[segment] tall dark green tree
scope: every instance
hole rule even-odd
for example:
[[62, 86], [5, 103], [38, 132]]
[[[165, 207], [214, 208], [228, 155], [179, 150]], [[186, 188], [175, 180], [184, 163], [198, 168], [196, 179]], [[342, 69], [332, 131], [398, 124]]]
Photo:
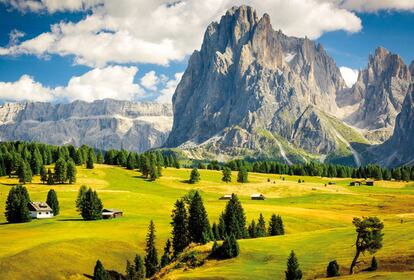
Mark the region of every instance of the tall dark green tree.
[[43, 160], [38, 148], [36, 146], [33, 151], [30, 163], [31, 168], [33, 175], [36, 175], [40, 173], [41, 168], [43, 165]]
[[350, 270], [350, 274], [354, 274], [354, 269], [358, 261], [358, 259], [361, 253], [365, 253], [367, 251], [371, 254], [373, 254], [382, 248], [382, 244], [383, 236], [382, 230], [384, 227], [383, 223], [376, 217], [363, 217], [362, 219], [358, 218], [353, 218], [353, 223], [356, 229], [357, 237], [355, 242], [356, 252], [355, 256], [351, 264]]
[[188, 225], [189, 233], [191, 241], [204, 244], [211, 240], [211, 229], [207, 214], [201, 197], [198, 191], [196, 191], [190, 203], [189, 208], [189, 221]]
[[71, 159], [69, 159], [67, 163], [67, 172], [66, 176], [68, 181], [69, 181], [69, 184], [72, 184], [76, 182], [77, 169], [76, 168], [75, 162]]
[[339, 270], [339, 266], [336, 260], [329, 262], [328, 266], [327, 267], [327, 278], [335, 277], [340, 276]]
[[76, 208], [79, 213], [81, 213], [82, 209], [82, 204], [84, 200], [85, 193], [86, 193], [88, 189], [87, 186], [83, 185], [79, 188], [77, 198], [75, 202]]
[[164, 249], [164, 252], [162, 258], [161, 256], [161, 260], [160, 264], [161, 268], [162, 268], [169, 264], [170, 263], [172, 258], [171, 245], [170, 239], [167, 239]]
[[194, 184], [200, 181], [200, 174], [197, 168], [193, 168], [190, 174], [189, 182], [190, 184]]
[[238, 172], [237, 178], [237, 182], [242, 183], [247, 183], [248, 181], [248, 172], [246, 168], [242, 167]]
[[52, 189], [51, 188], [48, 192], [47, 196], [46, 203], [52, 208], [54, 216], [56, 216], [59, 214], [60, 210], [59, 204], [56, 192]]
[[226, 206], [225, 210], [222, 215], [223, 219], [226, 229], [226, 234], [230, 236], [232, 234], [238, 239], [246, 237], [246, 218], [241, 204], [238, 199], [237, 195], [233, 194], [231, 198], [228, 202]]
[[257, 237], [265, 237], [267, 234], [266, 228], [266, 224], [263, 216], [261, 212], [259, 218], [258, 223], [256, 229], [257, 233]]
[[80, 207], [80, 213], [84, 220], [97, 220], [102, 219], [102, 213], [103, 205], [96, 192], [89, 188], [83, 195], [81, 198]]
[[91, 279], [96, 280], [109, 280], [111, 279], [108, 273], [105, 269], [100, 261], [101, 260], [97, 260], [94, 270], [93, 278]]
[[273, 214], [270, 219], [268, 231], [269, 231], [269, 236], [283, 235], [284, 233], [284, 229], [283, 222], [281, 216]]
[[91, 147], [88, 151], [86, 163], [86, 168], [89, 169], [93, 169], [94, 167], [95, 156], [94, 152], [92, 148]]
[[97, 155], [96, 157], [96, 161], [99, 165], [100, 164], [104, 163], [104, 158], [101, 150], [99, 150]]
[[141, 280], [145, 279], [146, 275], [144, 262], [143, 262], [141, 257], [140, 255], [136, 255], [134, 261], [135, 266], [135, 270], [136, 274], [135, 273], [136, 279], [133, 280]]
[[43, 184], [45, 184], [47, 181], [47, 172], [44, 165], [43, 164], [40, 170], [40, 179]]
[[155, 226], [153, 221], [151, 219], [148, 229], [148, 231], [146, 239], [146, 254], [144, 262], [145, 262], [146, 274], [146, 278], [150, 278], [157, 272], [159, 268], [158, 255], [157, 250], [155, 246], [155, 238], [156, 240], [155, 231]]
[[6, 200], [5, 214], [6, 218], [9, 223], [20, 223], [27, 222], [31, 220], [30, 213], [28, 207], [30, 200], [27, 190], [24, 186], [18, 185], [19, 186], [12, 187], [9, 192], [8, 196]]
[[56, 184], [54, 182], [54, 176], [51, 170], [52, 169], [48, 169], [47, 178], [47, 183], [48, 185], [52, 185]]
[[375, 257], [376, 256], [373, 256], [371, 262], [370, 271], [376, 271], [378, 268], [378, 262]]
[[239, 254], [239, 246], [237, 241], [234, 235], [229, 235], [231, 236], [225, 236], [222, 246], [219, 249], [219, 254], [221, 258], [225, 259], [237, 257]]
[[252, 220], [249, 226], [248, 227], [248, 233], [250, 238], [256, 238], [257, 236], [257, 228], [255, 220]]
[[32, 171], [29, 164], [24, 160], [23, 160], [19, 163], [17, 173], [19, 178], [19, 182], [24, 184], [32, 181]]
[[231, 169], [228, 167], [224, 167], [222, 171], [222, 176], [223, 174], [222, 181], [226, 183], [232, 182], [231, 181], [232, 177], [231, 179], [232, 174], [231, 173]]
[[135, 169], [137, 165], [136, 162], [134, 154], [132, 152], [130, 153], [129, 154], [127, 159], [127, 163], [126, 165], [127, 169], [131, 170]]
[[64, 158], [59, 158], [55, 164], [54, 171], [55, 183], [59, 183], [62, 184], [66, 182], [67, 174], [67, 166], [66, 162]]
[[182, 200], [177, 200], [174, 206], [174, 209], [172, 213], [172, 220], [171, 224], [173, 228], [172, 233], [172, 245], [175, 257], [180, 253], [188, 246], [190, 242], [190, 238], [188, 228], [188, 216], [184, 201]]
[[302, 279], [302, 271], [300, 270], [298, 260], [294, 252], [295, 251], [291, 251], [290, 255], [287, 262], [287, 269], [285, 272], [285, 279], [288, 280], [298, 280]]

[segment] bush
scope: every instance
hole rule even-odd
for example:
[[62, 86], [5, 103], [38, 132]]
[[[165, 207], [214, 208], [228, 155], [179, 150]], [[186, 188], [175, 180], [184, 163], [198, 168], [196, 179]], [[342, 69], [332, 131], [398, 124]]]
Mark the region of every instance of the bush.
[[378, 268], [378, 263], [374, 255], [371, 262], [371, 265], [370, 270], [372, 271], [376, 271]]
[[333, 277], [340, 276], [339, 270], [339, 266], [336, 260], [329, 262], [328, 266], [327, 267], [327, 276], [328, 278]]

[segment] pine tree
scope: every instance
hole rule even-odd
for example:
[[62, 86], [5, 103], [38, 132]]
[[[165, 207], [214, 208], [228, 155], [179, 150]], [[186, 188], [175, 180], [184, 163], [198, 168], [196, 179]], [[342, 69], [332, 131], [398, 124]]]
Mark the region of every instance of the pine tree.
[[210, 225], [204, 205], [201, 197], [198, 191], [196, 191], [190, 203], [189, 208], [189, 221], [188, 225], [189, 233], [191, 241], [204, 244], [210, 240], [211, 240], [211, 230]]
[[48, 185], [54, 185], [54, 176], [51, 170], [52, 169], [48, 169], [47, 182]]
[[173, 228], [172, 233], [172, 245], [174, 252], [175, 257], [180, 253], [188, 246], [190, 242], [189, 238], [188, 225], [188, 216], [184, 201], [182, 200], [177, 200], [174, 206], [174, 209], [172, 213], [172, 220], [171, 224]]
[[376, 271], [378, 268], [378, 263], [375, 257], [374, 255], [371, 261], [370, 271]]
[[256, 230], [257, 230], [257, 237], [265, 237], [267, 233], [266, 230], [266, 226], [264, 218], [261, 212], [260, 214]]
[[82, 197], [80, 204], [81, 216], [82, 216], [84, 220], [97, 220], [102, 219], [102, 213], [103, 205], [96, 192], [89, 188], [84, 194]]
[[82, 165], [85, 161], [83, 155], [83, 153], [81, 149], [77, 149], [75, 155], [74, 160], [76, 165]]
[[234, 235], [229, 235], [231, 236], [225, 236], [222, 246], [219, 249], [219, 254], [221, 258], [225, 259], [237, 257], [239, 254], [239, 246], [237, 241]]
[[88, 189], [87, 186], [83, 185], [79, 188], [79, 189], [76, 201], [75, 202], [77, 211], [80, 212], [82, 211], [82, 204], [84, 200], [85, 193], [86, 193]]
[[248, 181], [248, 174], [247, 170], [243, 167], [238, 171], [237, 180], [237, 182], [242, 183], [247, 183]]
[[20, 185], [12, 187], [9, 192], [6, 202], [5, 213], [6, 218], [9, 223], [20, 223], [27, 222], [31, 220], [30, 213], [28, 207], [30, 200], [29, 195], [26, 188]]
[[104, 158], [101, 150], [99, 150], [97, 155], [96, 157], [96, 161], [99, 165], [100, 164], [104, 163]]
[[254, 220], [253, 219], [248, 227], [248, 231], [250, 239], [251, 238], [256, 238], [257, 236], [257, 229], [256, 224]]
[[128, 154], [127, 162], [126, 166], [128, 170], [134, 170], [136, 167], [136, 163], [134, 154], [132, 152]]
[[219, 240], [221, 239], [218, 226], [217, 225], [215, 221], [212, 226], [212, 232], [214, 240]]
[[327, 278], [335, 277], [340, 276], [339, 270], [339, 266], [336, 260], [329, 262], [328, 266], [327, 267]]
[[227, 233], [227, 231], [224, 219], [224, 214], [222, 213], [219, 218], [218, 230], [220, 238], [218, 239], [223, 240], [225, 236]]
[[164, 253], [162, 257], [161, 258], [161, 262], [160, 264], [161, 268], [162, 268], [169, 264], [171, 261], [172, 254], [171, 249], [171, 244], [170, 239], [167, 239], [164, 249]]
[[101, 260], [97, 260], [94, 270], [93, 278], [91, 279], [96, 280], [110, 280], [110, 277], [108, 273], [105, 269], [100, 261]]
[[72, 159], [69, 159], [67, 163], [67, 171], [66, 178], [69, 182], [69, 184], [72, 184], [76, 182], [76, 177], [77, 171], [75, 163]]
[[191, 184], [195, 184], [195, 183], [199, 182], [200, 178], [200, 174], [197, 168], [193, 168], [190, 175], [189, 183]]
[[287, 269], [285, 272], [285, 279], [288, 280], [298, 280], [302, 279], [302, 273], [299, 267], [298, 259], [297, 258], [293, 250], [292, 250], [288, 259], [287, 264]]
[[145, 279], [146, 275], [145, 268], [144, 264], [140, 255], [136, 255], [134, 261], [135, 265], [136, 279], [134, 280], [141, 280]]
[[146, 241], [146, 254], [144, 262], [145, 262], [146, 274], [146, 278], [151, 278], [158, 270], [158, 257], [157, 250], [155, 246], [155, 238], [156, 240], [155, 231], [155, 226], [153, 221], [151, 219], [149, 226]]
[[136, 273], [134, 265], [131, 264], [129, 260], [127, 260], [126, 263], [126, 270], [125, 268], [126, 276], [126, 280], [135, 280], [136, 278]]
[[64, 183], [65, 183], [67, 176], [67, 165], [65, 159], [61, 158], [59, 158], [55, 164], [54, 173], [55, 178], [55, 182], [63, 184]]
[[42, 183], [45, 184], [47, 181], [47, 173], [44, 165], [42, 165], [40, 172], [40, 178]]
[[35, 175], [39, 174], [41, 168], [43, 164], [43, 160], [41, 155], [37, 147], [35, 147], [33, 151], [30, 163], [32, 174]]
[[269, 224], [268, 232], [269, 236], [284, 235], [284, 228], [282, 220], [282, 218], [278, 215], [273, 214], [271, 217]]
[[32, 181], [32, 172], [29, 164], [24, 160], [22, 160], [19, 164], [17, 171], [19, 179], [19, 183], [20, 182], [24, 184]]
[[48, 192], [47, 196], [46, 203], [52, 208], [54, 216], [57, 216], [59, 213], [60, 209], [58, 200], [56, 192], [52, 189]]
[[87, 155], [86, 168], [89, 169], [94, 169], [94, 159], [95, 157], [94, 152], [92, 148], [90, 148]]
[[222, 181], [227, 183], [231, 182], [231, 178], [232, 174], [231, 173], [231, 169], [227, 167], [224, 167], [222, 173], [223, 174]]
[[156, 163], [152, 158], [150, 161], [149, 176], [151, 181], [156, 180], [159, 176], [159, 175]]
[[246, 220], [245, 216], [244, 211], [236, 195], [233, 193], [231, 198], [228, 202], [225, 209], [224, 213], [222, 214], [225, 226], [226, 226], [226, 234], [229, 235], [233, 234], [237, 239], [244, 238], [246, 235]]

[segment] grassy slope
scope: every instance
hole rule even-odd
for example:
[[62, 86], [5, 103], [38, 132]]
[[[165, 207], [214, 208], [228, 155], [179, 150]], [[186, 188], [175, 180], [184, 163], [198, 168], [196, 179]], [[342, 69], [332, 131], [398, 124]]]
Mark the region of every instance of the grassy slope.
[[[222, 194], [236, 192], [240, 197], [249, 221], [262, 211], [267, 221], [272, 213], [280, 213], [283, 217], [287, 234], [283, 236], [240, 241], [241, 255], [237, 259], [219, 262], [211, 261], [204, 266], [190, 271], [176, 271], [168, 277], [175, 279], [213, 278], [218, 275], [226, 279], [251, 279], [260, 274], [261, 279], [278, 279], [282, 277], [288, 254], [292, 248], [297, 252], [306, 279], [323, 275], [329, 261], [336, 258], [342, 266], [349, 266], [354, 250], [352, 246], [355, 235], [351, 223], [353, 216], [376, 215], [385, 220], [385, 236], [384, 247], [377, 255], [383, 271], [359, 274], [358, 279], [381, 274], [380, 279], [397, 279], [413, 277], [409, 272], [399, 273], [412, 265], [414, 253], [414, 214], [410, 212], [414, 204], [414, 185], [395, 182], [381, 182], [374, 188], [352, 188], [347, 186], [349, 179], [335, 179], [337, 185], [323, 186], [331, 179], [302, 177], [307, 183], [297, 184], [297, 176], [285, 176], [284, 182], [279, 175], [250, 174], [250, 183], [243, 185], [236, 183], [226, 185], [220, 181], [222, 173], [215, 171], [201, 171], [202, 182], [193, 186], [185, 183], [190, 170], [164, 169], [164, 176], [156, 182], [148, 182], [139, 177], [137, 172], [99, 165], [93, 170], [79, 169], [78, 183], [74, 185], [55, 186], [61, 206], [61, 215], [50, 220], [37, 220], [23, 224], [6, 224], [4, 216], [0, 214], [0, 279], [83, 279], [83, 273], [90, 274], [97, 258], [101, 259], [107, 268], [123, 271], [126, 259], [137, 253], [143, 254], [145, 234], [149, 220], [154, 219], [157, 229], [158, 247], [160, 251], [171, 230], [169, 225], [172, 206], [175, 200], [194, 187], [201, 190], [211, 222], [216, 221], [226, 202], [217, 200]], [[77, 190], [82, 183], [96, 188], [105, 206], [122, 209], [125, 216], [121, 219], [86, 222], [80, 220], [74, 208]], [[40, 185], [37, 177], [35, 182], [27, 186], [32, 200], [45, 200], [49, 186]], [[4, 203], [10, 186], [16, 183], [18, 179], [1, 177], [0, 182], [0, 207], [4, 210]], [[261, 192], [269, 198], [264, 201], [250, 201], [249, 194]], [[400, 258], [405, 265], [398, 265]], [[371, 256], [365, 256], [364, 260], [368, 261]], [[272, 183], [266, 182], [269, 177]]]

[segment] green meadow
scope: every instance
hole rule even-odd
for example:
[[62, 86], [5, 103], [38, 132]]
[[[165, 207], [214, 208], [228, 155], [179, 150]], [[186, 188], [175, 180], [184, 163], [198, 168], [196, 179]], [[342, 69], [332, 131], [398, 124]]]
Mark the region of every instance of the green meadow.
[[[149, 221], [154, 220], [157, 232], [157, 244], [160, 257], [165, 242], [171, 233], [170, 218], [174, 202], [192, 189], [197, 189], [201, 192], [211, 224], [218, 219], [227, 202], [218, 199], [225, 194], [237, 193], [242, 203], [248, 220], [257, 219], [262, 212], [268, 222], [272, 213], [281, 214], [285, 227], [286, 235], [282, 236], [240, 240], [240, 257], [223, 261], [209, 260], [202, 266], [194, 269], [177, 269], [166, 275], [164, 279], [283, 279], [287, 257], [292, 249], [296, 252], [305, 279], [324, 278], [328, 262], [335, 259], [340, 263], [342, 279], [414, 279], [414, 183], [378, 181], [374, 187], [349, 187], [350, 179], [337, 179], [249, 173], [249, 184], [223, 183], [221, 171], [200, 170], [202, 180], [194, 186], [186, 183], [190, 173], [188, 169], [164, 169], [162, 177], [154, 182], [144, 180], [138, 172], [105, 165], [96, 165], [92, 171], [79, 166], [77, 184], [48, 186], [41, 184], [38, 176], [27, 186], [32, 201], [45, 201], [49, 188], [56, 189], [60, 204], [60, 215], [48, 220], [33, 220], [29, 223], [19, 224], [6, 224], [4, 213], [0, 214], [0, 279], [87, 279], [85, 275], [91, 275], [97, 258], [101, 260], [106, 268], [124, 272], [126, 259], [132, 259], [136, 253], [144, 255], [145, 238]], [[351, 220], [357, 216], [378, 216], [385, 224], [383, 247], [376, 255], [380, 268], [374, 272], [361, 272], [351, 277], [346, 275], [355, 252], [354, 244], [356, 235]], [[80, 185], [87, 185], [97, 190], [105, 208], [117, 208], [123, 210], [124, 217], [110, 220], [82, 221], [76, 210], [74, 204]], [[18, 182], [17, 178], [0, 177], [0, 206], [3, 213], [6, 198], [10, 188]], [[368, 254], [361, 257], [360, 270], [368, 267], [372, 256]], [[254, 193], [263, 193], [267, 199], [263, 201], [252, 201], [249, 196]], [[198, 249], [209, 248], [211, 243]], [[299, 178], [306, 182], [298, 183]], [[233, 173], [234, 182], [237, 173]], [[331, 186], [328, 182], [337, 183]]]

